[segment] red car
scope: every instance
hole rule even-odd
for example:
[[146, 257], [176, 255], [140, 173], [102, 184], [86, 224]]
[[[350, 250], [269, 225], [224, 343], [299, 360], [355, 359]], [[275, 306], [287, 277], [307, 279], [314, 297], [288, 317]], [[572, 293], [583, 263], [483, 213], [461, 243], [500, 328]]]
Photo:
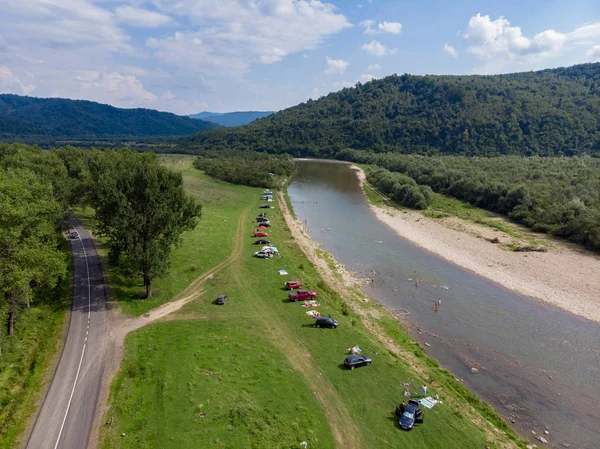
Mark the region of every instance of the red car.
[[289, 290], [293, 290], [298, 289], [303, 285], [299, 282], [295, 281], [288, 281], [285, 283], [285, 287]]
[[254, 232], [254, 237], [266, 237], [269, 235], [265, 232], [259, 231], [255, 231], [257, 232]]
[[317, 293], [315, 291], [303, 290], [299, 290], [296, 292], [290, 293], [289, 296], [289, 300], [293, 302], [294, 302], [301, 300], [309, 300], [317, 297]]

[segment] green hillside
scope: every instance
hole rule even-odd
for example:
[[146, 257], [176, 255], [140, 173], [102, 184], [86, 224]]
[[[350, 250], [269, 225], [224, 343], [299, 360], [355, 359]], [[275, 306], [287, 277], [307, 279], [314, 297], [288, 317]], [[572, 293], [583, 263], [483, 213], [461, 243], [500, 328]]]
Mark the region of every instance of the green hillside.
[[44, 138], [89, 140], [128, 137], [183, 136], [206, 130], [217, 128], [216, 124], [173, 114], [146, 109], [122, 109], [107, 105], [89, 101], [54, 98], [46, 99], [5, 94], [0, 96], [0, 139], [7, 140]]
[[341, 149], [350, 148], [386, 152], [432, 154], [487, 155], [576, 155], [600, 150], [600, 63], [531, 72], [489, 76], [428, 76], [394, 75], [333, 93], [315, 101], [311, 100], [242, 127], [231, 129], [221, 129], [184, 139], [183, 148], [212, 149], [228, 148], [291, 153], [296, 155], [335, 156]]

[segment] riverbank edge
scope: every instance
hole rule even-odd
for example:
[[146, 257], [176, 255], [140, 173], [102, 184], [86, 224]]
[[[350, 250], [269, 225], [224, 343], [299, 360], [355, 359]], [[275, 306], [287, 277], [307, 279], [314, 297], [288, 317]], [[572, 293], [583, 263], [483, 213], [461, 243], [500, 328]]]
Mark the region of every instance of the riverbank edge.
[[528, 441], [521, 437], [511, 425], [492, 407], [463, 385], [452, 373], [441, 367], [436, 360], [426, 355], [422, 347], [410, 334], [406, 328], [406, 324], [391, 311], [365, 293], [360, 280], [346, 267], [338, 262], [333, 255], [325, 251], [309, 236], [302, 223], [295, 215], [287, 189], [288, 184], [284, 183], [278, 191], [279, 201], [282, 215], [290, 232], [307, 258], [314, 264], [319, 274], [328, 286], [338, 293], [359, 317], [368, 330], [390, 351], [394, 353], [420, 375], [428, 380], [429, 384], [448, 395], [453, 400], [460, 400], [466, 402], [465, 415], [483, 430], [490, 441], [495, 442], [501, 449], [532, 447]]
[[[512, 254], [491, 244], [480, 250], [475, 249], [481, 244], [481, 240], [465, 231], [458, 231], [427, 217], [419, 212], [375, 203], [365, 189], [371, 189], [375, 194], [379, 194], [368, 182], [363, 169], [351, 163], [350, 168], [355, 171], [370, 208], [378, 220], [391, 228], [394, 232], [418, 246], [439, 256], [444, 259], [518, 294], [524, 295], [559, 308], [564, 311], [600, 324], [600, 303], [589, 300], [589, 292], [578, 291], [578, 287], [583, 289], [581, 282], [572, 282], [562, 289], [548, 285], [548, 281], [534, 276], [515, 275], [519, 264], [524, 265], [530, 262], [512, 260], [512, 265], [494, 260], [499, 254], [507, 257]], [[427, 233], [427, 238], [418, 231], [416, 224], [434, 227], [436, 232]], [[587, 254], [571, 255], [580, 259], [577, 265], [582, 266], [587, 262], [592, 263], [591, 255]], [[562, 251], [570, 251], [571, 245], [565, 243]], [[464, 248], [468, 248], [472, 252], [465, 257]], [[432, 242], [431, 235], [436, 235], [437, 242]], [[531, 255], [529, 261], [539, 255]], [[522, 253], [523, 257], [527, 257], [527, 253]], [[595, 266], [595, 272], [600, 268]], [[543, 262], [536, 265], [543, 266]], [[409, 232], [414, 229], [418, 232]]]

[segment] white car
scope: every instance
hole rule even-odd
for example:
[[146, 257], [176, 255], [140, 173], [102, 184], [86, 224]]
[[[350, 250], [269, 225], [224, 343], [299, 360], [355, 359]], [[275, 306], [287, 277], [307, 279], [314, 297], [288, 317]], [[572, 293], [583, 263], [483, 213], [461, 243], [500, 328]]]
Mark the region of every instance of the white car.
[[255, 252], [254, 255], [256, 257], [265, 259], [270, 257], [270, 253], [265, 251], [257, 251], [259, 252]]

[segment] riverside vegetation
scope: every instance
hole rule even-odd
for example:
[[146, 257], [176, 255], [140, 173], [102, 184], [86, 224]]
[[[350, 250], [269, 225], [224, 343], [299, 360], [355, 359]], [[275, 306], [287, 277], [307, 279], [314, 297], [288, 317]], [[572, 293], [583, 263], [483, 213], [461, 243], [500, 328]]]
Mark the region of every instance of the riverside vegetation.
[[[163, 321], [143, 327], [127, 336], [125, 357], [111, 387], [110, 407], [103, 421], [101, 448], [161, 447], [182, 449], [196, 447], [200, 440], [205, 448], [245, 447], [249, 448], [296, 447], [300, 441], [307, 441], [310, 447], [378, 448], [411, 446], [416, 448], [525, 447], [525, 443], [494, 412], [430, 359], [386, 311], [372, 302], [367, 305], [381, 313], [377, 321], [389, 339], [402, 348], [402, 353], [392, 352], [368, 330], [349, 302], [323, 281], [286, 226], [279, 205], [267, 212], [272, 225], [268, 237], [276, 244], [284, 257], [265, 260], [253, 258], [253, 217], [258, 211], [262, 189], [224, 183], [192, 168], [193, 158], [171, 156], [162, 158], [165, 165], [182, 171], [186, 192], [204, 204], [203, 218], [195, 229], [183, 234], [183, 244], [172, 253], [172, 275], [160, 282], [173, 293], [189, 284], [190, 270], [195, 278], [229, 257], [231, 261], [204, 284], [202, 295]], [[425, 381], [445, 402], [426, 412], [425, 424], [411, 432], [400, 432], [395, 425], [394, 408], [402, 399], [402, 382], [410, 382], [413, 391]], [[337, 330], [315, 329], [299, 304], [289, 302], [283, 284], [287, 279], [276, 273], [279, 268], [287, 268], [289, 276], [318, 291], [321, 314], [334, 316], [341, 324]], [[346, 348], [358, 344], [375, 360], [371, 366], [350, 372], [340, 367]], [[125, 278], [108, 276], [122, 305], [131, 302], [121, 287]], [[214, 306], [214, 298], [225, 293], [230, 299], [225, 306]], [[501, 428], [500, 432], [484, 422], [479, 413]]]

